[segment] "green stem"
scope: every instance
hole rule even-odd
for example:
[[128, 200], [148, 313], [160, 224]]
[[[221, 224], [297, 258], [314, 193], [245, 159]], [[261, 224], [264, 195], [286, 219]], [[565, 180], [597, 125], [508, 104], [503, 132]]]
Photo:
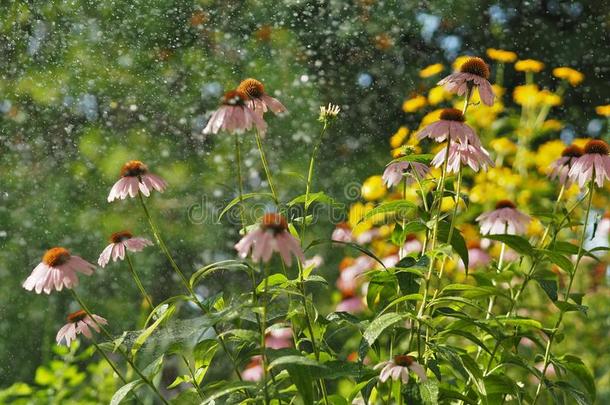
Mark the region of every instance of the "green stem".
[[[595, 172], [593, 172], [589, 187], [589, 197], [585, 214], [585, 217], [579, 243], [579, 247], [576, 262], [572, 271], [569, 282], [564, 294], [564, 302], [568, 303], [572, 286], [581, 260], [584, 256], [584, 242], [588, 226], [594, 191], [594, 184]], [[566, 307], [560, 309], [559, 316], [548, 339], [545, 351], [543, 367], [540, 380], [537, 387], [535, 396], [533, 401], [533, 405], [537, 403], [550, 361], [551, 350], [554, 339], [563, 319]]]
[[[118, 369], [118, 367], [114, 364], [103, 350], [97, 343], [94, 339], [90, 339], [92, 343], [96, 349], [102, 356], [109, 365], [110, 365], [114, 372], [119, 378], [122, 382], [123, 384], [127, 384], [127, 380], [121, 373]], [[139, 399], [134, 391], [131, 391], [131, 393], [138, 404], [143, 402]]]
[[[300, 238], [301, 246], [305, 238], [307, 226], [307, 219], [309, 204], [309, 196], [312, 188], [315, 162], [318, 151], [321, 145], [328, 126], [325, 120], [318, 139], [315, 144], [310, 158], [306, 183], [305, 199]], [[308, 308], [304, 277], [302, 264], [297, 260], [299, 283], [298, 283], [301, 293], [306, 322], [306, 326], [311, 337], [312, 348], [318, 361], [320, 358], [319, 346], [317, 345], [311, 318]], [[321, 377], [318, 381], [323, 397], [325, 404], [329, 404], [325, 382]]]
[[[171, 265], [174, 270], [180, 277], [184, 286], [195, 303], [202, 311], [206, 316], [209, 312], [198, 298], [185, 275], [180, 269], [174, 260], [163, 240], [160, 233], [147, 208], [143, 198], [142, 194], [138, 191], [139, 200], [152, 231], [159, 246], [162, 251], [166, 256]], [[234, 370], [240, 381], [242, 381], [242, 377], [238, 367], [237, 366], [237, 362], [231, 351], [230, 352], [224, 340], [220, 335], [219, 331], [216, 325], [211, 326], [218, 337], [218, 338], [223, 350], [228, 356], [232, 364]]]
[[241, 169], [241, 152], [239, 135], [237, 133], [235, 136], [235, 147], [236, 167], [238, 182], [239, 201], [241, 224], [244, 230], [246, 226], [245, 214], [245, 210], [243, 202], [243, 181]]
[[191, 377], [191, 383], [195, 388], [200, 398], [204, 401], [205, 397], [197, 381], [196, 380], [195, 373], [190, 364], [187, 358], [183, 355], [181, 355], [181, 357], [187, 368]]
[[269, 186], [271, 192], [276, 205], [279, 205], [279, 199], [275, 188], [273, 182], [271, 173], [263, 146], [261, 137], [258, 128], [255, 132], [256, 143], [259, 150], [260, 155], [263, 166], [267, 179]]
[[[143, 374], [120, 345], [116, 350], [124, 357], [127, 362], [136, 373], [141, 378], [144, 383], [148, 385], [151, 389], [159, 398], [165, 405], [169, 405], [169, 402], [165, 399], [151, 380]], [[75, 299], [86, 313], [102, 332], [106, 337], [109, 341], [113, 341], [112, 335], [108, 332], [106, 328], [96, 320], [92, 313], [78, 295], [74, 289], [69, 289]]]
[[268, 377], [267, 362], [265, 343], [266, 326], [267, 318], [268, 294], [268, 282], [269, 276], [267, 266], [260, 264], [263, 268], [264, 281], [263, 294], [262, 300], [263, 300], [261, 323], [260, 330], [261, 328], [260, 344], [263, 372], [263, 380], [265, 401], [265, 405], [268, 405], [270, 402], [267, 384]]
[[150, 309], [150, 310], [154, 310], [154, 306], [149, 294], [146, 291], [138, 275], [134, 268], [130, 255], [125, 251], [125, 256], [127, 260], [129, 270], [139, 290], [143, 297], [146, 301]]

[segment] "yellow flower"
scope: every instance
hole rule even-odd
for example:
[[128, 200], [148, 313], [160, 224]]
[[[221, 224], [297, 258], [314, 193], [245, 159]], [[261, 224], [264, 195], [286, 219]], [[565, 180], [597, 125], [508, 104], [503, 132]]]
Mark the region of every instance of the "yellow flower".
[[505, 93], [506, 89], [496, 84], [493, 84], [492, 87], [493, 91], [497, 98], [501, 98]]
[[490, 141], [490, 145], [493, 150], [499, 155], [506, 156], [510, 154], [513, 154], [517, 152], [517, 145], [509, 139], [505, 137], [499, 137], [501, 138], [496, 138]]
[[417, 95], [405, 101], [404, 100], [402, 107], [403, 111], [410, 113], [417, 111], [422, 108], [426, 105], [427, 101], [426, 97], [425, 97], [421, 95]]
[[370, 203], [364, 204], [360, 202], [355, 202], [357, 203], [352, 204], [348, 216], [348, 222], [352, 230], [353, 235], [357, 236], [373, 227], [373, 220], [369, 219], [365, 221], [361, 221], [362, 218], [366, 213], [374, 208], [374, 204]]
[[519, 71], [528, 72], [539, 72], [544, 69], [544, 64], [541, 62], [536, 60], [530, 59], [526, 59], [524, 60], [520, 60], [515, 63], [515, 70]]
[[541, 145], [538, 149], [536, 153], [536, 157], [535, 162], [539, 172], [542, 174], [547, 174], [550, 164], [557, 159], [560, 158], [562, 153], [566, 146], [561, 140], [551, 140]]
[[543, 225], [539, 219], [535, 218], [533, 218], [530, 222], [527, 229], [527, 235], [530, 236], [542, 236], [542, 233], [543, 235], [545, 229]]
[[542, 129], [548, 131], [559, 131], [563, 128], [563, 124], [559, 121], [554, 119], [549, 119], [544, 122], [542, 126]]
[[580, 72], [571, 68], [567, 67], [560, 67], [553, 69], [552, 74], [556, 77], [568, 81], [572, 86], [576, 86], [581, 83], [584, 79], [584, 75]]
[[486, 51], [488, 58], [498, 61], [502, 63], [511, 63], [517, 60], [517, 55], [515, 52], [498, 49], [490, 48]]
[[438, 109], [433, 111], [432, 111], [425, 115], [422, 119], [420, 124], [420, 128], [422, 128], [427, 125], [434, 122], [439, 120], [443, 109]]
[[536, 105], [540, 101], [539, 94], [540, 92], [538, 86], [534, 84], [517, 86], [516, 86], [513, 92], [513, 100], [518, 104], [522, 106], [528, 107], [532, 107]]
[[469, 56], [458, 56], [454, 61], [452, 65], [453, 69], [457, 71], [458, 70], [459, 70], [463, 63], [464, 63], [473, 57]]
[[562, 100], [561, 96], [546, 89], [539, 92], [539, 98], [541, 103], [547, 105], [552, 106], [556, 106], [561, 105], [562, 101]]
[[401, 126], [396, 133], [392, 136], [390, 140], [390, 144], [391, 148], [397, 148], [401, 146], [408, 135], [409, 133], [409, 129], [403, 126]]
[[368, 201], [372, 201], [377, 200], [385, 196], [387, 192], [387, 190], [383, 183], [382, 176], [378, 175], [368, 177], [362, 185], [361, 190], [361, 194], [364, 199]]
[[406, 144], [399, 147], [391, 150], [391, 155], [393, 158], [397, 158], [405, 156], [409, 154], [421, 154], [421, 147], [415, 144], [412, 144], [412, 139], [416, 139], [415, 137], [411, 136]]
[[606, 104], [608, 105], [597, 106], [595, 109], [595, 110], [597, 114], [602, 116], [609, 117], [610, 115], [610, 104]]
[[584, 149], [585, 145], [592, 139], [588, 138], [577, 138], [572, 141], [573, 146], [574, 145], [576, 145]]
[[419, 76], [422, 78], [428, 78], [438, 74], [444, 70], [444, 66], [442, 64], [438, 63], [437, 64], [433, 64], [428, 66], [421, 70], [420, 69]]
[[451, 93], [447, 92], [442, 86], [436, 86], [429, 90], [428, 95], [428, 103], [431, 105], [436, 105], [451, 98]]

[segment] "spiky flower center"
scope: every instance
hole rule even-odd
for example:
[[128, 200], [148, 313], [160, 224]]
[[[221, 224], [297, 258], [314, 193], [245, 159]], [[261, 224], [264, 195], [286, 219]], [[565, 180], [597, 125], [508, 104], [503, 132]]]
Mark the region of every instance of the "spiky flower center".
[[584, 148], [584, 152], [587, 154], [593, 154], [608, 155], [609, 153], [609, 147], [607, 143], [602, 140], [591, 140], [586, 144]]
[[242, 91], [236, 90], [232, 90], [225, 93], [223, 100], [223, 105], [234, 106], [243, 106], [248, 99], [248, 95]]
[[461, 65], [460, 70], [461, 72], [473, 74], [484, 78], [489, 79], [490, 71], [488, 66], [482, 58], [474, 57], [469, 59]]
[[81, 309], [68, 315], [67, 317], [67, 321], [71, 323], [75, 323], [76, 322], [81, 321], [88, 315], [85, 311]]
[[398, 355], [394, 357], [394, 362], [395, 364], [400, 366], [407, 367], [411, 365], [415, 360], [416, 359], [412, 356], [406, 355]]
[[133, 160], [124, 164], [121, 170], [121, 177], [138, 177], [143, 175], [147, 173], [148, 169], [146, 165], [142, 162], [137, 160]]
[[55, 247], [46, 251], [42, 259], [43, 263], [51, 267], [59, 266], [66, 263], [70, 258], [70, 254], [68, 250], [62, 247]]
[[508, 200], [501, 200], [499, 201], [498, 201], [495, 208], [497, 209], [508, 208], [516, 208], [515, 204], [512, 201]]
[[283, 215], [276, 213], [266, 213], [262, 218], [261, 223], [261, 227], [265, 230], [270, 230], [276, 234], [287, 230], [288, 226], [287, 221]]
[[244, 93], [251, 98], [259, 98], [263, 96], [264, 92], [264, 86], [261, 82], [253, 78], [249, 78], [242, 81], [237, 88], [237, 91]]
[[460, 110], [453, 108], [447, 108], [442, 111], [440, 117], [441, 120], [464, 122], [465, 118], [463, 114]]
[[109, 238], [110, 242], [115, 243], [119, 243], [132, 238], [134, 236], [131, 232], [124, 230], [125, 231], [121, 231], [113, 233]]
[[565, 148], [562, 153], [562, 157], [564, 157], [577, 158], [582, 156], [584, 152], [582, 148], [576, 145], [572, 145], [570, 146]]

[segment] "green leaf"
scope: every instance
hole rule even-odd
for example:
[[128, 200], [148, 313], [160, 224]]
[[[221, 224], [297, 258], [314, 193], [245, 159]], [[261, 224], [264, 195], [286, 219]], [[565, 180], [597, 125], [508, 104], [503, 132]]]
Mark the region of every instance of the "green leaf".
[[202, 405], [207, 404], [212, 405], [216, 404], [216, 400], [231, 393], [238, 391], [242, 391], [254, 386], [254, 383], [250, 382], [242, 381], [238, 381], [234, 382], [228, 383], [223, 383], [222, 386], [223, 388], [215, 392], [207, 397], [202, 403]]
[[371, 322], [364, 332], [363, 337], [370, 346], [374, 343], [383, 332], [387, 328], [405, 319], [403, 316], [396, 313], [387, 313], [378, 317]]
[[367, 291], [367, 305], [372, 310], [383, 307], [396, 296], [398, 285], [397, 279], [395, 275], [386, 271], [376, 271], [370, 279]]
[[119, 405], [124, 398], [128, 395], [128, 393], [135, 389], [144, 383], [142, 379], [137, 379], [126, 384], [116, 391], [112, 398], [111, 397], [110, 405]]
[[209, 366], [218, 348], [218, 341], [215, 339], [206, 339], [197, 343], [193, 350], [193, 354], [195, 361], [195, 368], [200, 369], [204, 368], [206, 371]]
[[297, 365], [303, 367], [311, 367], [324, 368], [325, 366], [314, 359], [308, 357], [297, 355], [286, 355], [288, 356], [283, 356], [276, 359], [271, 362], [268, 367], [270, 369], [280, 367], [285, 367], [291, 365]]
[[190, 375], [181, 375], [176, 377], [174, 381], [168, 386], [167, 385], [167, 389], [172, 389], [183, 383], [192, 383], [192, 379]]
[[142, 332], [137, 338], [132, 346], [131, 351], [132, 357], [136, 355], [137, 351], [143, 346], [146, 341], [151, 335], [163, 322], [171, 317], [175, 311], [175, 306], [171, 303], [167, 308], [159, 317], [156, 321]]
[[411, 210], [417, 208], [415, 204], [409, 201], [405, 200], [393, 200], [395, 201], [384, 202], [380, 204], [376, 207], [365, 213], [359, 222], [362, 222], [367, 220], [374, 216], [384, 214], [395, 214], [401, 217], [406, 217], [407, 213]]
[[310, 193], [308, 197], [308, 202], [305, 201], [306, 195], [304, 194], [300, 195], [289, 202], [287, 204], [288, 207], [293, 207], [291, 206], [298, 204], [305, 203], [304, 205], [306, 209], [314, 202], [318, 202], [333, 206], [339, 205], [333, 198], [327, 195], [323, 192], [318, 192], [314, 193]]
[[580, 358], [572, 355], [565, 355], [557, 359], [558, 362], [578, 379], [578, 381], [582, 384], [590, 398], [591, 402], [595, 402], [596, 394], [595, 380], [591, 372]]
[[214, 263], [199, 269], [192, 275], [189, 281], [190, 286], [194, 287], [197, 282], [219, 270], [237, 270], [249, 272], [252, 270], [248, 265], [242, 262], [235, 260], [226, 260]]
[[390, 162], [390, 164], [392, 163], [403, 162], [407, 161], [408, 162], [414, 162], [428, 164], [434, 158], [434, 154], [409, 154], [411, 155], [406, 155], [395, 159]]
[[485, 235], [485, 238], [495, 240], [504, 243], [518, 253], [529, 256], [534, 256], [535, 250], [527, 240], [522, 237], [515, 235], [501, 234], [503, 235]]
[[164, 355], [165, 354], [162, 354], [155, 359], [145, 367], [143, 371], [142, 371], [145, 376], [151, 380], [153, 380], [156, 375], [161, 371], [163, 365]]
[[554, 303], [561, 311], [566, 312], [580, 312], [584, 315], [587, 316], [588, 307], [583, 305], [576, 304], [564, 301], [555, 301]]
[[[467, 275], [468, 273], [469, 262], [468, 249], [465, 241], [459, 229], [455, 228], [454, 229], [450, 243], [450, 244], [454, 250], [461, 258]], [[438, 222], [438, 238], [443, 241], [447, 241], [449, 237], [450, 224], [444, 221]]]
[[[452, 400], [458, 400], [471, 405], [477, 405], [479, 401], [476, 401], [456, 391], [441, 387], [439, 391], [439, 396], [441, 400], [449, 399]], [[456, 401], [442, 401], [442, 403], [453, 403]]]
[[424, 404], [431, 405], [438, 405], [438, 400], [439, 390], [438, 383], [434, 380], [428, 379], [428, 380], [419, 384], [419, 388], [421, 397]]
[[[266, 287], [270, 287], [284, 284], [284, 283], [288, 282], [288, 280], [284, 274], [279, 273], [275, 273], [267, 277], [268, 282], [267, 280], [268, 286]], [[265, 280], [263, 279], [259, 284], [256, 291], [260, 293], [264, 291], [265, 287]]]
[[373, 253], [369, 250], [354, 243], [350, 242], [346, 242], [334, 240], [322, 239], [313, 240], [305, 250], [306, 251], [315, 246], [326, 243], [332, 243], [345, 245], [357, 250], [366, 255], [370, 257], [379, 263], [383, 268], [387, 268], [381, 259], [380, 259]]
[[544, 290], [547, 295], [553, 302], [557, 301], [558, 297], [558, 287], [557, 274], [549, 270], [540, 270], [542, 271], [537, 271], [533, 278], [540, 286]]
[[512, 318], [502, 318], [498, 317], [495, 319], [501, 323], [501, 324], [506, 325], [515, 326], [519, 326], [531, 328], [542, 329], [542, 325], [539, 321], [527, 318], [514, 317]]
[[427, 228], [422, 222], [418, 221], [412, 221], [407, 223], [404, 227], [400, 224], [397, 223], [394, 228], [391, 235], [391, 242], [399, 247], [404, 245], [407, 236], [413, 233], [425, 231]]
[[218, 218], [219, 222], [223, 216], [233, 207], [242, 201], [255, 197], [259, 196], [261, 197], [265, 197], [269, 198], [273, 200], [273, 195], [270, 193], [255, 192], [253, 193], [247, 193], [237, 197], [230, 201], [227, 206], [223, 209]]
[[573, 265], [570, 259], [563, 255], [554, 251], [547, 250], [543, 249], [536, 250], [541, 253], [549, 259], [553, 263], [559, 267], [563, 270], [571, 274], [573, 270]]

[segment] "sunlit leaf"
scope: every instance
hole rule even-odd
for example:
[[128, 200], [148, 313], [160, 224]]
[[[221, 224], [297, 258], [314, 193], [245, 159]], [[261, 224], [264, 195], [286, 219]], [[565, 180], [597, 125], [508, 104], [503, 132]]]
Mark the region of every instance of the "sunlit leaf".
[[242, 201], [255, 197], [265, 197], [273, 200], [273, 196], [271, 193], [256, 192], [252, 193], [247, 193], [237, 197], [230, 201], [221, 212], [217, 220], [220, 221], [223, 216], [233, 207]]

